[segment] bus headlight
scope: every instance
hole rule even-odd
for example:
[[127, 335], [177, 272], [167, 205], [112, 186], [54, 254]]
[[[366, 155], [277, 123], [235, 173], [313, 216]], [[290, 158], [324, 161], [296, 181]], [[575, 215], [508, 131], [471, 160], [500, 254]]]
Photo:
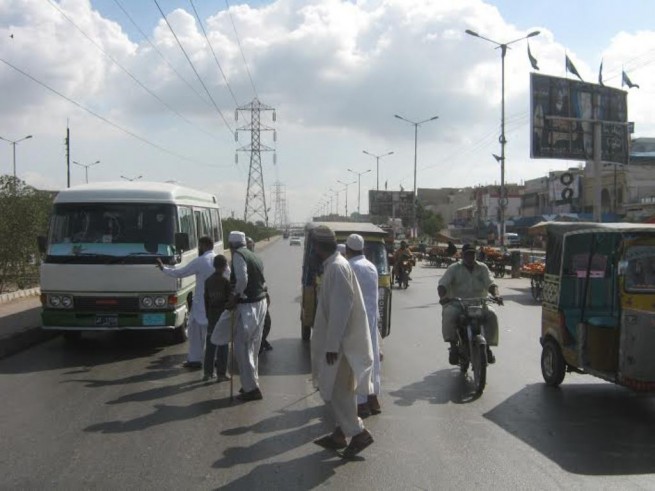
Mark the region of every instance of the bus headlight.
[[141, 298], [141, 304], [143, 308], [147, 308], [148, 309], [153, 307], [154, 302], [152, 298], [147, 296]]
[[69, 296], [62, 296], [61, 299], [61, 306], [64, 308], [71, 308], [73, 304], [73, 299]]
[[47, 294], [47, 306], [57, 309], [71, 309], [73, 306], [73, 297], [69, 295], [51, 294]]
[[50, 295], [48, 298], [49, 305], [56, 308], [60, 306], [61, 304], [61, 297], [57, 295]]
[[162, 308], [166, 306], [167, 302], [167, 298], [163, 296], [156, 296], [154, 300], [154, 305], [158, 308]]

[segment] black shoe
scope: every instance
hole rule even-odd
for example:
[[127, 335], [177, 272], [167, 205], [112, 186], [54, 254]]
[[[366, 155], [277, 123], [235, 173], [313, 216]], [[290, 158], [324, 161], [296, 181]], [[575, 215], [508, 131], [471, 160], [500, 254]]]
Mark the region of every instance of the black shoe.
[[194, 362], [186, 360], [182, 365], [182, 367], [187, 369], [194, 370], [198, 370], [202, 368], [202, 362]]
[[487, 348], [487, 360], [488, 364], [493, 364], [497, 361], [496, 360], [495, 356], [490, 348]]
[[264, 341], [263, 345], [265, 350], [268, 351], [274, 350], [271, 344], [267, 341]]
[[454, 365], [458, 365], [459, 363], [459, 357], [458, 348], [456, 347], [451, 347], [449, 350], [449, 364]]
[[248, 392], [244, 392], [237, 396], [237, 399], [245, 402], [249, 401], [262, 400], [263, 396], [259, 388], [256, 389]]

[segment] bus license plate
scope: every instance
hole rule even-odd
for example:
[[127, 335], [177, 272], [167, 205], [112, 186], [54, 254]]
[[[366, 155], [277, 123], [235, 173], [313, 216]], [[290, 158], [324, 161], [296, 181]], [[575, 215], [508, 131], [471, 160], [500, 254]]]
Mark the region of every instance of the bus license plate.
[[95, 320], [95, 327], [118, 327], [118, 316], [114, 314], [115, 315], [96, 315]]
[[147, 314], [142, 314], [142, 321], [144, 326], [161, 326], [165, 325], [166, 318], [164, 313], [151, 313]]

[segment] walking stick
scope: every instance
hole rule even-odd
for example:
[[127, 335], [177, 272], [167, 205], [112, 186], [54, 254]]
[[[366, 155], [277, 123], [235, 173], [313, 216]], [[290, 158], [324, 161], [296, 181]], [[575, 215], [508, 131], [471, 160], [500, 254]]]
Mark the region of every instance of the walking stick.
[[231, 331], [231, 335], [230, 342], [231, 340], [230, 355], [230, 360], [229, 364], [230, 370], [230, 401], [233, 401], [234, 387], [234, 336], [236, 313], [236, 305], [230, 315]]

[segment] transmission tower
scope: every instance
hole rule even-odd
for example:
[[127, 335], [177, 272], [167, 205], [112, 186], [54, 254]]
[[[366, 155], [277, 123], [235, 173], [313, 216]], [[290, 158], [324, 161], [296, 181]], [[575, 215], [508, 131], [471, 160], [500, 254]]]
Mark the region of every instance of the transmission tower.
[[[261, 152], [274, 152], [274, 149], [261, 143], [261, 131], [273, 131], [274, 142], [276, 138], [276, 131], [271, 127], [266, 126], [261, 123], [261, 113], [265, 111], [272, 111], [272, 121], [276, 121], [276, 114], [275, 109], [262, 103], [256, 97], [248, 104], [238, 107], [235, 112], [235, 120], [239, 120], [239, 113], [249, 113], [244, 115], [247, 122], [244, 126], [236, 128], [235, 138], [238, 142], [238, 134], [242, 131], [250, 132], [250, 143], [236, 150], [250, 153], [250, 159], [247, 190], [245, 204], [244, 221], [256, 222], [259, 217], [268, 227], [268, 214], [269, 208], [267, 208], [261, 158]], [[238, 153], [235, 159], [238, 163]], [[275, 152], [273, 155], [275, 163]]]
[[287, 211], [286, 194], [284, 185], [278, 180], [273, 184], [272, 191], [274, 199], [274, 218], [273, 222], [275, 227], [279, 229], [285, 229], [288, 223]]

